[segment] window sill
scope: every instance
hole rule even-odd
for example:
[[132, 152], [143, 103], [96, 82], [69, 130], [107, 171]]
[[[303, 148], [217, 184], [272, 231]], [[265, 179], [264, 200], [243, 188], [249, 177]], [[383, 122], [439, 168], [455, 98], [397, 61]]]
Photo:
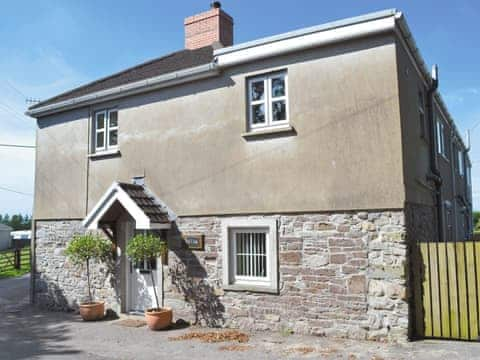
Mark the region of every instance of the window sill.
[[227, 284], [229, 285], [224, 284], [222, 288], [226, 291], [247, 292], [262, 293], [277, 294], [278, 296], [279, 292], [278, 289], [273, 287], [243, 284]]
[[246, 132], [241, 135], [244, 138], [248, 140], [248, 139], [265, 137], [272, 137], [276, 135], [296, 135], [296, 131], [294, 127], [289, 125], [287, 126], [275, 128], [268, 128], [260, 130]]
[[116, 150], [100, 151], [102, 152], [93, 153], [88, 155], [88, 158], [93, 159], [97, 159], [109, 157], [114, 157], [121, 156], [121, 153], [119, 149], [114, 149]]

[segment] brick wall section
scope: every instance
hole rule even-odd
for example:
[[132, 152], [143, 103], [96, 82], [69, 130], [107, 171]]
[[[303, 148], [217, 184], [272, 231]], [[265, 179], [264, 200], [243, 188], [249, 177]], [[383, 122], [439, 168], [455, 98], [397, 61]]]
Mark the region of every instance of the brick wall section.
[[206, 236], [205, 252], [190, 252], [181, 247], [181, 240], [173, 235], [170, 241], [171, 251], [169, 265], [171, 276], [167, 302], [175, 308], [177, 316], [206, 325], [224, 326], [255, 330], [273, 330], [290, 329], [299, 333], [365, 339], [392, 341], [406, 341], [408, 333], [408, 312], [406, 281], [406, 258], [405, 229], [403, 212], [386, 212], [372, 213], [363, 212], [351, 214], [281, 215], [268, 217], [277, 219], [279, 223], [279, 253], [280, 295], [224, 291], [222, 285], [221, 217], [183, 218], [178, 221], [178, 232], [203, 232]]
[[233, 19], [221, 9], [214, 8], [206, 12], [186, 18], [184, 22], [185, 28], [185, 49], [196, 49], [211, 45], [217, 42], [221, 43], [224, 47], [233, 45]]
[[[278, 295], [247, 292], [226, 291], [222, 289], [222, 256], [221, 217], [191, 217], [179, 219], [169, 234], [169, 258], [166, 303], [174, 308], [175, 317], [210, 326], [221, 326], [255, 330], [274, 330], [290, 329], [298, 333], [390, 341], [403, 341], [407, 339], [409, 310], [406, 298], [406, 249], [404, 215], [402, 211], [335, 214], [276, 215], [266, 216], [277, 220], [279, 227], [279, 270], [280, 291]], [[64, 310], [76, 307], [76, 302], [86, 295], [86, 278], [83, 270], [70, 263], [63, 254], [67, 242], [76, 234], [84, 231], [79, 221], [37, 222], [36, 244], [38, 273], [36, 279], [36, 301], [51, 309]], [[103, 299], [116, 311], [120, 310], [119, 285], [115, 275], [120, 271], [118, 262], [109, 266], [98, 264], [92, 270], [95, 296]], [[200, 232], [205, 234], [205, 251], [192, 252], [185, 248], [180, 236], [182, 232]], [[246, 217], [255, 219], [263, 216]]]
[[[73, 264], [64, 254], [65, 248], [74, 235], [86, 233], [80, 221], [73, 221], [41, 221], [36, 223], [36, 264], [37, 272], [35, 278], [35, 303], [44, 308], [56, 311], [64, 311], [77, 309], [79, 303], [88, 299], [87, 277], [84, 267]], [[95, 299], [106, 301], [106, 306], [116, 311], [120, 310], [119, 294], [114, 290], [119, 288], [119, 281], [116, 276], [119, 272], [119, 263], [113, 261], [107, 264], [92, 262], [91, 267], [92, 294]]]

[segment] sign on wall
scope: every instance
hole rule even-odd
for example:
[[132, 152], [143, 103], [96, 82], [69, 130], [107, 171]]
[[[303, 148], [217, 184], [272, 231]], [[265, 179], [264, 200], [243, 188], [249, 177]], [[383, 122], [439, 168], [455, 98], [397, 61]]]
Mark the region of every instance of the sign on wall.
[[190, 250], [204, 250], [204, 235], [199, 233], [191, 233], [189, 234], [185, 234], [184, 233], [183, 238], [187, 246]]

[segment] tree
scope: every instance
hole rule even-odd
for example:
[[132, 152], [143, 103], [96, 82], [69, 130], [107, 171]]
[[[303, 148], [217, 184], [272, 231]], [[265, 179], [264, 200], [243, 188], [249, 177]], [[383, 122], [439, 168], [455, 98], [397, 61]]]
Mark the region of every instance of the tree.
[[30, 230], [31, 228], [31, 218], [29, 215], [15, 214], [11, 216], [8, 214], [4, 214], [6, 215], [0, 215], [0, 223], [4, 224], [13, 228], [14, 231], [19, 230]]
[[473, 211], [473, 222], [474, 230], [480, 232], [480, 213], [479, 211], [475, 211], [474, 213]]
[[[160, 238], [150, 234], [139, 234], [132, 238], [129, 242], [127, 246], [126, 252], [131, 261], [136, 262], [146, 261], [149, 265], [159, 257], [165, 255], [168, 250], [166, 243], [160, 240]], [[156, 310], [160, 310], [153, 272], [151, 268], [150, 271], [153, 287], [156, 304]], [[164, 308], [164, 278], [163, 267], [161, 270], [161, 276], [162, 296], [161, 307]]]
[[93, 304], [93, 299], [91, 291], [90, 270], [90, 262], [94, 259], [103, 261], [107, 260], [111, 253], [112, 248], [111, 246], [111, 242], [97, 235], [87, 234], [80, 236], [75, 236], [71, 242], [68, 245], [65, 252], [68, 257], [76, 264], [86, 265], [88, 288], [89, 302]]

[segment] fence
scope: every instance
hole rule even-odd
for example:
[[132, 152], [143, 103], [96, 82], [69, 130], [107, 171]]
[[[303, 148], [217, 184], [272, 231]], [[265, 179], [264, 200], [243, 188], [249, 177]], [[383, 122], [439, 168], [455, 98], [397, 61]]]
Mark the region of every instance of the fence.
[[480, 311], [479, 303], [480, 285], [480, 242], [468, 241], [440, 243], [436, 242], [426, 243], [419, 243], [422, 269], [418, 269], [423, 276], [422, 283], [418, 284], [423, 290], [423, 337], [471, 340], [477, 341], [479, 337]]
[[26, 247], [22, 248], [16, 249], [11, 249], [4, 251], [0, 252], [0, 274], [13, 272], [17, 270], [28, 270], [30, 267], [30, 258], [31, 256], [30, 251], [30, 247]]

